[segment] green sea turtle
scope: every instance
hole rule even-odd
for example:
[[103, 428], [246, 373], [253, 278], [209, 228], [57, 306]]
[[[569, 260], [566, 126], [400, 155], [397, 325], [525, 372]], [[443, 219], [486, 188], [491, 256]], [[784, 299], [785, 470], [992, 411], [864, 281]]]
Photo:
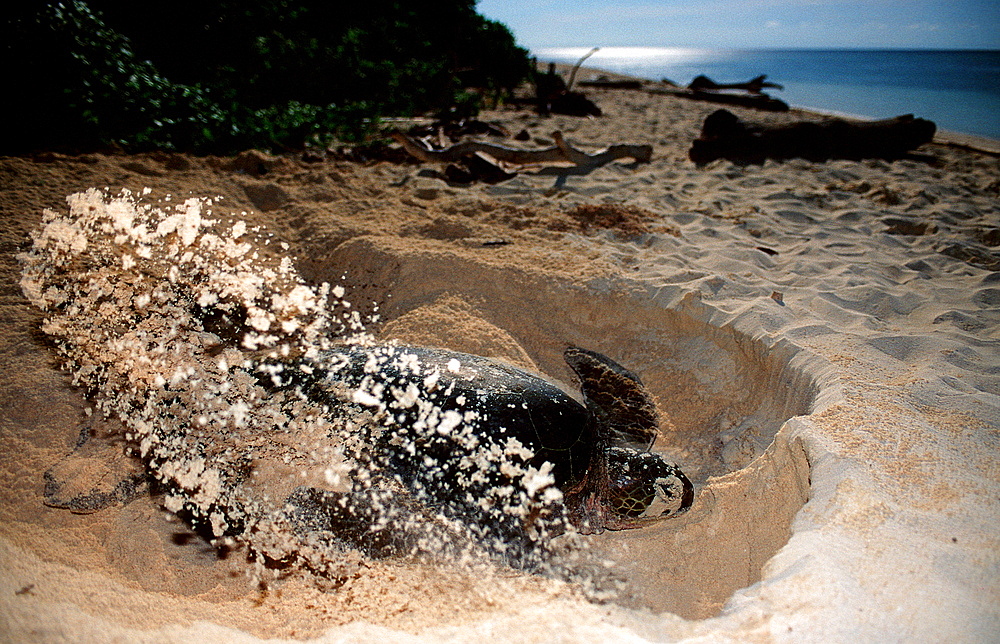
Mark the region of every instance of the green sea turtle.
[[[583, 534], [638, 527], [683, 513], [693, 502], [693, 485], [677, 466], [650, 451], [658, 432], [657, 409], [638, 376], [604, 355], [575, 347], [567, 348], [563, 357], [579, 378], [583, 404], [549, 380], [499, 361], [452, 351], [414, 347], [349, 345], [306, 359], [261, 361], [257, 368], [267, 389], [288, 391], [323, 405], [332, 416], [351, 419], [347, 434], [353, 447], [353, 491], [346, 493], [302, 486], [284, 500], [285, 514], [300, 535], [325, 535], [378, 556], [403, 552], [435, 531], [433, 550], [445, 550], [471, 539], [516, 564], [546, 546], [546, 538], [572, 527]], [[81, 441], [73, 453], [47, 474], [47, 503], [79, 512], [96, 510], [115, 502], [127, 502], [143, 489], [135, 471], [118, 481], [106, 475], [100, 491], [66, 468], [86, 456], [85, 450], [98, 443]], [[84, 490], [69, 500], [60, 498], [76, 488]]]
[[[395, 346], [374, 347], [345, 347], [310, 362], [306, 382], [298, 374], [275, 378], [280, 384], [299, 387], [309, 398], [323, 400], [335, 407], [344, 403], [371, 416], [363, 451], [372, 471], [408, 490], [420, 501], [447, 516], [470, 520], [489, 534], [510, 537], [534, 528], [537, 520], [569, 521], [581, 533], [633, 528], [683, 513], [693, 504], [693, 485], [676, 465], [649, 451], [659, 428], [654, 404], [638, 376], [601, 354], [575, 347], [568, 348], [563, 356], [580, 380], [584, 405], [544, 378], [495, 360], [445, 350]], [[301, 489], [294, 500], [312, 512], [334, 498]]]

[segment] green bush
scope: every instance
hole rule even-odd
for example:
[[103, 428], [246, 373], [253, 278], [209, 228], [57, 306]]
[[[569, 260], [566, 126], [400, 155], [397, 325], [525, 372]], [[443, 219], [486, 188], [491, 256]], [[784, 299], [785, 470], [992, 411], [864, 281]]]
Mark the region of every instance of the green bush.
[[509, 91], [527, 77], [528, 57], [504, 26], [482, 18], [468, 0], [440, 0], [420, 3], [386, 0], [342, 4], [316, 0], [221, 0], [217, 1], [159, 0], [127, 4], [106, 0], [69, 0], [62, 2], [27, 2], [8, 10], [3, 20], [4, 65], [18, 90], [13, 111], [17, 124], [4, 152], [18, 152], [40, 148], [82, 148], [113, 144], [132, 150], [159, 148], [222, 153], [248, 147], [299, 147], [308, 142], [322, 143], [332, 137], [356, 139], [369, 135], [380, 116], [444, 110], [461, 102], [462, 113], [475, 112], [476, 103], [463, 89], [475, 86], [497, 97]]

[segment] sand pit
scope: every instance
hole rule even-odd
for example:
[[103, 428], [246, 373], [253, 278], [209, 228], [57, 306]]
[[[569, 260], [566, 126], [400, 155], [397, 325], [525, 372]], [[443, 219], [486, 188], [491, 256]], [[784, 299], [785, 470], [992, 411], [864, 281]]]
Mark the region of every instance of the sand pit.
[[[392, 284], [391, 290], [363, 289], [389, 321], [380, 335], [416, 345], [448, 347], [498, 357], [570, 382], [572, 376], [560, 357], [565, 343], [595, 348], [630, 366], [648, 383], [666, 422], [656, 448], [683, 465], [700, 489], [697, 503], [689, 514], [666, 525], [635, 532], [608, 533], [592, 541], [627, 570], [633, 584], [627, 602], [659, 611], [669, 610], [690, 619], [715, 615], [735, 589], [757, 582], [762, 565], [787, 541], [791, 520], [808, 497], [809, 466], [802, 447], [786, 434], [774, 440], [785, 420], [825, 408], [840, 396], [833, 366], [787, 342], [775, 342], [738, 330], [720, 312], [691, 298], [670, 301], [670, 293], [651, 293], [646, 285], [625, 279], [582, 288], [562, 279], [486, 264], [472, 254], [444, 255], [409, 244], [405, 250], [361, 239], [342, 244], [330, 259], [328, 279], [351, 268], [373, 284]], [[683, 564], [666, 563], [683, 552]]]
[[[12, 639], [178, 641], [207, 637], [233, 642], [255, 638], [385, 640], [572, 639], [725, 640], [986, 639], [998, 629], [997, 442], [1000, 429], [995, 265], [1000, 169], [995, 158], [941, 144], [924, 147], [925, 160], [768, 164], [744, 168], [720, 161], [697, 169], [684, 156], [708, 108], [639, 92], [594, 91], [608, 117], [592, 120], [548, 119], [511, 112], [491, 114], [543, 143], [555, 128], [585, 150], [616, 142], [653, 143], [654, 161], [643, 166], [610, 165], [553, 187], [553, 177], [524, 175], [495, 186], [452, 187], [418, 165], [320, 163], [250, 154], [235, 160], [158, 155], [3, 159], [3, 295], [5, 326], [0, 353], [4, 370], [0, 473], [7, 492], [0, 507], [0, 626]], [[377, 335], [497, 357], [575, 387], [559, 354], [568, 342], [601, 351], [639, 373], [655, 396], [663, 422], [655, 448], [682, 464], [698, 488], [690, 513], [654, 527], [591, 537], [594, 548], [628, 584], [611, 602], [593, 603], [570, 583], [497, 570], [472, 574], [456, 566], [363, 560], [352, 577], [334, 589], [317, 588], [304, 574], [273, 580], [265, 591], [253, 584], [241, 553], [215, 550], [162, 510], [163, 496], [145, 496], [88, 515], [44, 506], [44, 473], [71, 451], [91, 403], [58, 368], [56, 356], [39, 327], [42, 316], [20, 293], [16, 260], [44, 207], [65, 212], [64, 197], [92, 186], [150, 188], [182, 198], [218, 195], [251, 226], [265, 224], [307, 282], [342, 284], [363, 315], [378, 311]], [[636, 208], [623, 219], [593, 217], [610, 204]]]

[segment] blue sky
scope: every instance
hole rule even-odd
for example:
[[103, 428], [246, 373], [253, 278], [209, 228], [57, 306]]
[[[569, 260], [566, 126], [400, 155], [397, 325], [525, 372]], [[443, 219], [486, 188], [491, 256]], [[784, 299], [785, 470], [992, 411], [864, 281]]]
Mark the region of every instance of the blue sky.
[[1000, 0], [622, 0], [480, 0], [476, 6], [481, 14], [509, 25], [521, 45], [531, 48], [579, 46], [663, 46], [757, 48], [773, 47], [864, 48], [1000, 49]]

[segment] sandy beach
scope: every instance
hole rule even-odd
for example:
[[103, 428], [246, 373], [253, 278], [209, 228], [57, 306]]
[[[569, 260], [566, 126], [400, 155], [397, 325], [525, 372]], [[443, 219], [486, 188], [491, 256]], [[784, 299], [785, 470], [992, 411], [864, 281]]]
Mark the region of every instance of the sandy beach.
[[[1000, 630], [1000, 236], [1000, 165], [996, 142], [942, 136], [904, 160], [692, 164], [686, 153], [714, 106], [643, 90], [587, 89], [604, 114], [600, 118], [545, 117], [514, 108], [485, 112], [479, 118], [528, 135], [524, 148], [551, 146], [555, 130], [586, 153], [619, 143], [653, 145], [650, 163], [615, 162], [577, 176], [528, 171], [499, 184], [450, 185], [431, 164], [304, 159], [250, 152], [229, 159], [167, 153], [62, 155], [0, 159], [3, 330], [0, 339], [0, 485], [0, 631], [6, 641], [403, 641], [898, 641], [991, 641]], [[115, 440], [95, 444], [87, 458], [66, 461], [84, 427], [100, 436], [116, 436], [115, 420], [92, 414], [87, 392], [74, 387], [42, 325], [44, 314], [22, 293], [20, 261], [46, 209], [65, 215], [68, 195], [105, 187], [172, 196], [218, 198], [227, 215], [267, 229], [308, 285], [340, 284], [379, 338], [495, 357], [574, 386], [561, 352], [568, 343], [602, 352], [640, 375], [654, 397], [663, 422], [654, 448], [681, 464], [697, 488], [689, 513], [647, 528], [584, 537], [624, 586], [599, 600], [571, 582], [504, 569], [361, 559], [343, 584], [327, 589], [300, 571], [260, 587], [239, 551], [223, 556], [164, 509], [164, 496], [150, 493], [87, 515], [45, 505], [45, 473], [58, 466], [102, 486], [132, 466]], [[777, 121], [818, 117], [798, 111], [764, 117], [733, 106], [736, 115]]]

